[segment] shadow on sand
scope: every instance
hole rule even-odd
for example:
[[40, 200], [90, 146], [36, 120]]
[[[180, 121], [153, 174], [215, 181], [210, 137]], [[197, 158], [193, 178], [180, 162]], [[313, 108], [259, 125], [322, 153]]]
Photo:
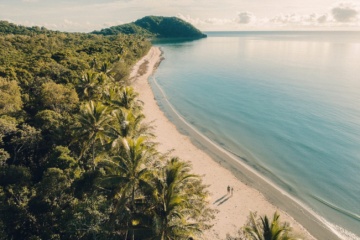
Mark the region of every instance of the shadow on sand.
[[219, 206], [229, 200], [232, 196], [233, 195], [229, 195], [228, 197], [224, 199], [220, 202], [219, 202], [217, 206]]
[[217, 204], [218, 206], [222, 204], [228, 200], [229, 200], [232, 195], [229, 195], [227, 194], [223, 196], [216, 200], [213, 204], [219, 203]]

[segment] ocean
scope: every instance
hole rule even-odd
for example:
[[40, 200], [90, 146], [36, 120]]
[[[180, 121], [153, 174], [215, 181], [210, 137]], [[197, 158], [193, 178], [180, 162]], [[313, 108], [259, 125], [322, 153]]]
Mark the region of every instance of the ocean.
[[310, 208], [324, 220], [330, 227], [344, 235], [346, 239], [360, 239], [354, 235], [360, 236], [360, 32], [209, 32], [207, 38], [193, 41], [174, 41], [170, 40], [153, 43], [162, 48], [164, 59], [155, 74], [156, 85], [161, 88], [170, 103], [182, 117], [204, 135], [226, 150], [238, 156], [240, 161], [244, 162]]

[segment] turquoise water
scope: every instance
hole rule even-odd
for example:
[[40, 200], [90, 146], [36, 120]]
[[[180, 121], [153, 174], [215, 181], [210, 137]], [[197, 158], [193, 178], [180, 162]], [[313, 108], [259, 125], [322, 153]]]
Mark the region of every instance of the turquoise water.
[[156, 80], [168, 97], [169, 101], [183, 117], [205, 135], [226, 149], [247, 159], [249, 165], [257, 170], [304, 203], [339, 229], [344, 229], [360, 236], [360, 32], [244, 32], [238, 33], [220, 32], [208, 34], [208, 38], [195, 41], [181, 42], [166, 42], [156, 43], [163, 49], [165, 59], [155, 74]]

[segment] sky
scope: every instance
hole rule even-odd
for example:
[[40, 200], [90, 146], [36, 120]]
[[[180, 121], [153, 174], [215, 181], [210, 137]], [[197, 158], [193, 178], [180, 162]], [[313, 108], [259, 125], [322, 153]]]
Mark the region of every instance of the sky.
[[360, 0], [341, 1], [327, 0], [0, 0], [0, 19], [26, 26], [43, 26], [49, 29], [74, 32], [88, 32], [134, 21], [147, 15], [170, 16], [176, 16], [191, 23], [202, 31], [246, 31], [269, 30], [355, 30], [360, 31]]

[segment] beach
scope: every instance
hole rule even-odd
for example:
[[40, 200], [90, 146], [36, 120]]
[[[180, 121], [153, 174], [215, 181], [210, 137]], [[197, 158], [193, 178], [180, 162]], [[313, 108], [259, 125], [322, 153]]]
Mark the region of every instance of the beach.
[[[275, 211], [279, 212], [280, 220], [289, 222], [295, 231], [304, 239], [340, 239], [326, 227], [323, 223], [294, 199], [289, 196], [282, 190], [277, 188], [245, 165], [235, 160], [233, 156], [203, 137], [198, 131], [185, 122], [170, 105], [163, 104], [160, 109], [148, 80], [156, 69], [161, 60], [161, 50], [157, 47], [152, 47], [148, 54], [137, 63], [133, 68], [130, 78], [136, 91], [140, 94], [139, 99], [144, 102], [143, 112], [146, 117], [146, 122], [151, 122], [156, 136], [155, 141], [159, 143], [158, 150], [163, 153], [171, 151], [171, 154], [191, 163], [193, 167], [193, 172], [201, 176], [211, 195], [210, 203], [212, 208], [218, 210], [213, 228], [204, 233], [204, 239], [225, 239], [226, 234], [234, 235], [238, 229], [246, 223], [250, 211], [255, 211], [262, 216], [266, 214], [271, 218]], [[233, 187], [233, 194], [227, 194], [227, 186]], [[164, 108], [167, 115], [163, 112]]]

